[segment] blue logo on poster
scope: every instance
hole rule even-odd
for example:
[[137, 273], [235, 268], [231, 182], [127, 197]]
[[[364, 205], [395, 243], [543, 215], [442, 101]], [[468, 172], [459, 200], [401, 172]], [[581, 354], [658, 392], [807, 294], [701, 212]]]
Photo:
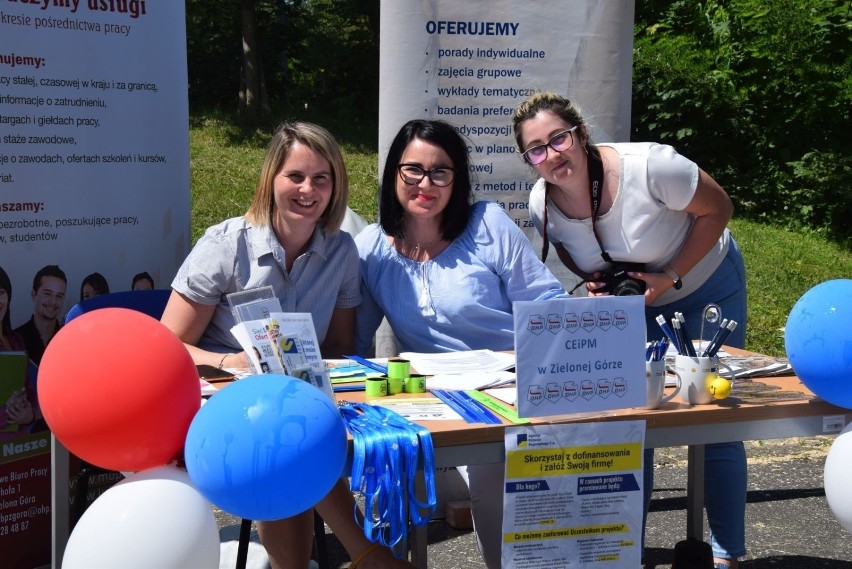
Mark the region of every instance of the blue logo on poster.
[[537, 315], [531, 315], [528, 322], [528, 330], [534, 334], [538, 335], [543, 332], [545, 328], [545, 324], [544, 319], [541, 315], [535, 314]]
[[546, 323], [547, 330], [553, 334], [557, 334], [562, 328], [562, 320], [559, 314], [548, 314], [547, 319], [547, 325]]
[[517, 434], [516, 445], [519, 447], [526, 447], [527, 445], [527, 436], [526, 432], [521, 434]]
[[575, 333], [580, 327], [580, 322], [579, 318], [576, 313], [566, 313], [564, 316], [564, 327], [567, 331], [571, 333]]
[[586, 331], [591, 333], [596, 325], [596, 320], [595, 315], [591, 312], [582, 312], [581, 321], [581, 327]]
[[622, 310], [616, 310], [614, 317], [614, 324], [617, 329], [623, 330], [627, 327], [628, 323], [627, 313]]

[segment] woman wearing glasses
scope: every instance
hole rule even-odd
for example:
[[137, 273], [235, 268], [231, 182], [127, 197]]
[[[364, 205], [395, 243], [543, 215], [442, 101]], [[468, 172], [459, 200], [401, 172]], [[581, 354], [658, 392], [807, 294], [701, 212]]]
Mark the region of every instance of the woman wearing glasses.
[[558, 281], [538, 259], [525, 236], [497, 204], [483, 202], [473, 203], [467, 149], [463, 140], [449, 124], [439, 121], [413, 120], [404, 125], [391, 144], [384, 168], [379, 197], [380, 223], [369, 226], [355, 237], [361, 260], [363, 301], [356, 311], [356, 351], [369, 354], [373, 336], [383, 316], [387, 317], [402, 351], [430, 353], [480, 349], [509, 350], [514, 348], [512, 301], [546, 299], [565, 293]]
[[[564, 97], [551, 93], [539, 93], [524, 101], [515, 112], [513, 119], [516, 142], [525, 160], [540, 177], [530, 195], [530, 213], [534, 225], [545, 241], [552, 243], [563, 264], [585, 280], [590, 295], [605, 294], [600, 277], [615, 261], [642, 264], [645, 268], [627, 274], [645, 283], [646, 325], [649, 340], [662, 336], [655, 318], [662, 313], [669, 320], [675, 311], [683, 313], [687, 322], [700, 323], [707, 303], [720, 305], [724, 317], [739, 323], [726, 344], [744, 348], [746, 321], [746, 283], [742, 255], [726, 226], [734, 210], [727, 193], [704, 171], [669, 146], [651, 143], [590, 144], [587, 126], [576, 107]], [[711, 530], [711, 540], [717, 566], [734, 568], [745, 553], [744, 522], [746, 492], [746, 458], [742, 442], [707, 445], [705, 464], [705, 503]], [[645, 466], [646, 509], [653, 486], [653, 452], [646, 452]]]
[[[387, 318], [402, 351], [431, 353], [480, 349], [510, 350], [514, 348], [512, 301], [548, 299], [566, 295], [561, 285], [538, 258], [524, 234], [497, 204], [482, 202], [473, 203], [467, 145], [449, 124], [440, 121], [412, 120], [403, 126], [392, 143], [385, 162], [379, 197], [380, 224], [369, 226], [355, 237], [361, 260], [363, 301], [356, 311], [356, 349], [365, 354], [370, 353], [373, 336], [383, 316]], [[458, 468], [470, 488], [474, 528], [487, 568], [499, 568], [501, 559], [503, 463]]]

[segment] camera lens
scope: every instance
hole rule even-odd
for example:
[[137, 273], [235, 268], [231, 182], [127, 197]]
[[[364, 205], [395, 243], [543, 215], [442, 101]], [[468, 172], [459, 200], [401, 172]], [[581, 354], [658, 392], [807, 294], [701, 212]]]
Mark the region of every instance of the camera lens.
[[618, 283], [613, 289], [612, 294], [615, 296], [643, 295], [645, 290], [644, 283], [630, 278], [626, 278]]

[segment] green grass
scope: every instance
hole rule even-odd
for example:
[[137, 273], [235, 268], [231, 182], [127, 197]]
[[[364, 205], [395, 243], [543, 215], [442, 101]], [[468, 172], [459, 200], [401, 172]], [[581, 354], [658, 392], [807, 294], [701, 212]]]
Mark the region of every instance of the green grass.
[[[790, 310], [801, 295], [820, 282], [840, 278], [852, 278], [852, 252], [811, 233], [790, 231], [735, 218], [730, 226], [745, 256], [748, 288], [748, 318], [747, 347], [754, 351], [776, 356], [784, 356], [783, 328]], [[192, 117], [190, 132], [192, 205], [191, 231], [193, 243], [210, 226], [226, 218], [243, 215], [253, 195], [260, 166], [272, 129], [243, 130], [229, 117], [214, 113]], [[314, 117], [298, 117], [323, 123], [336, 135], [341, 145], [350, 178], [350, 207], [370, 222], [376, 221], [376, 196], [378, 184], [375, 125], [339, 124]]]

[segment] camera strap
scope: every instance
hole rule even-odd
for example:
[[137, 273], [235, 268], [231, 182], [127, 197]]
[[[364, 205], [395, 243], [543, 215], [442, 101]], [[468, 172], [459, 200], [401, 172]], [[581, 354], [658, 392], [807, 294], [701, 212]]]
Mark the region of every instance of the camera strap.
[[[595, 222], [600, 206], [603, 181], [603, 168], [602, 159], [599, 152], [595, 147], [594, 152], [591, 147], [588, 153], [587, 165], [589, 181], [589, 190], [591, 206], [591, 217], [592, 229], [601, 251], [601, 255], [604, 261], [609, 264], [614, 262], [604, 248], [596, 227]], [[549, 241], [547, 235], [548, 216], [547, 211], [547, 201], [550, 185], [547, 183], [545, 192], [542, 239], [543, 237], [541, 260], [545, 262], [549, 249]]]

